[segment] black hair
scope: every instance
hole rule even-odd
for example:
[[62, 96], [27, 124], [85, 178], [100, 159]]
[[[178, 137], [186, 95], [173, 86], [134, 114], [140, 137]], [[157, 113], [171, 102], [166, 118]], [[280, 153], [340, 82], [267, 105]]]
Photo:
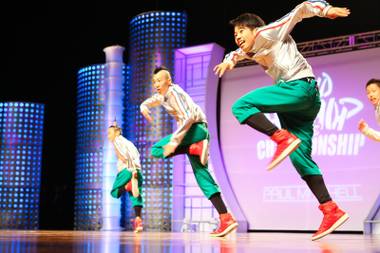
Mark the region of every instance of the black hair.
[[235, 27], [238, 26], [243, 26], [247, 27], [251, 29], [256, 29], [254, 28], [260, 27], [265, 25], [265, 23], [262, 18], [255, 14], [251, 13], [243, 13], [234, 19], [230, 20], [229, 24]]
[[156, 66], [156, 67], [153, 72], [154, 75], [163, 70], [168, 71], [170, 73], [169, 69], [165, 66], [161, 65], [162, 66]]
[[380, 79], [377, 79], [373, 78], [369, 80], [368, 80], [366, 84], [366, 88], [371, 84], [376, 84], [380, 89]]

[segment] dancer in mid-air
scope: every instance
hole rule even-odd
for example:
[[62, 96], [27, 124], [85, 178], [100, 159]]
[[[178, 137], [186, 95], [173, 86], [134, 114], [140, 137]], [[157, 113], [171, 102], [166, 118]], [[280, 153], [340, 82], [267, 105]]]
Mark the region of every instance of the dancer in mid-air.
[[228, 212], [221, 195], [219, 187], [213, 178], [208, 168], [209, 146], [209, 135], [206, 118], [202, 110], [192, 99], [179, 85], [172, 83], [171, 75], [169, 71], [166, 67], [162, 66], [156, 68], [153, 73], [153, 86], [157, 92], [151, 97], [147, 99], [141, 104], [140, 108], [142, 115], [150, 122], [154, 121], [152, 120], [150, 108], [159, 106], [163, 106], [169, 114], [173, 116], [177, 122], [177, 129], [174, 133], [167, 136], [152, 146], [152, 155], [157, 158], [168, 158], [178, 154], [186, 154], [189, 159], [197, 182], [203, 193], [213, 204], [220, 216], [220, 223], [218, 228], [209, 235], [219, 237], [224, 236], [236, 229], [238, 225], [232, 214]]
[[121, 128], [114, 122], [108, 129], [108, 138], [112, 143], [115, 149], [116, 155], [118, 159], [117, 164], [118, 173], [115, 180], [110, 194], [115, 198], [120, 198], [123, 193], [127, 193], [134, 209], [135, 213], [135, 218], [133, 221], [134, 232], [139, 232], [143, 231], [143, 225], [141, 215], [143, 206], [142, 189], [143, 177], [141, 172], [140, 155], [134, 144], [122, 136]]
[[[235, 42], [239, 48], [226, 56], [223, 62], [217, 65], [214, 69], [215, 73], [220, 77], [228, 70], [232, 70], [239, 60], [250, 59], [256, 61], [277, 84], [256, 89], [239, 98], [232, 106], [232, 112], [239, 122], [249, 126], [271, 138], [277, 145], [275, 153], [267, 168], [269, 171], [274, 168], [289, 155], [293, 164], [302, 178], [307, 184], [320, 203], [319, 209], [323, 212], [324, 218], [317, 232], [312, 236], [312, 240], [316, 240], [332, 232], [348, 219], [348, 215], [337, 206], [330, 196], [318, 166], [311, 158], [313, 130], [313, 123], [320, 109], [320, 98], [317, 84], [311, 67], [298, 50], [295, 42], [290, 34], [295, 25], [303, 19], [315, 16], [324, 17], [332, 19], [339, 17], [347, 17], [351, 12], [346, 8], [333, 7], [323, 0], [310, 0], [297, 5], [291, 12], [274, 22], [266, 25], [260, 17], [252, 13], [245, 13], [230, 21], [234, 29]], [[264, 113], [277, 113], [280, 120], [282, 129], [278, 129], [272, 122], [267, 119]]]

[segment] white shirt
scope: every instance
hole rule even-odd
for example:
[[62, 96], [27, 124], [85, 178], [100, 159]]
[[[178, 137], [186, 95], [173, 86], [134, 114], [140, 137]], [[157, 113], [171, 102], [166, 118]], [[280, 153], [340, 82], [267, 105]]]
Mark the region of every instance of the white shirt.
[[151, 97], [145, 100], [140, 106], [140, 110], [143, 111], [148, 110], [153, 107], [159, 106], [163, 106], [170, 115], [174, 117], [177, 123], [177, 129], [172, 135], [170, 142], [173, 146], [178, 146], [181, 142], [188, 131], [194, 123], [201, 122], [207, 123], [205, 115], [202, 110], [192, 99], [178, 84], [173, 84], [169, 86], [167, 93], [163, 95], [156, 93]]
[[140, 155], [137, 149], [133, 143], [125, 138], [124, 136], [118, 135], [113, 142], [118, 159], [117, 164], [118, 171], [120, 171], [124, 169], [127, 169], [132, 172], [138, 169], [141, 169], [140, 160]]
[[303, 19], [315, 16], [325, 17], [327, 12], [331, 7], [328, 3], [322, 0], [310, 0], [302, 3], [297, 6], [289, 13], [280, 19], [265, 26], [257, 28], [256, 38], [251, 53], [246, 53], [240, 48], [226, 55], [224, 61], [234, 65], [239, 61], [245, 59], [249, 59], [255, 61], [264, 68], [266, 73], [277, 83], [280, 81], [290, 81], [307, 77], [313, 77], [314, 75], [311, 67], [298, 50], [295, 42], [290, 34], [295, 25]]
[[[380, 142], [380, 132], [373, 129], [367, 126], [367, 127], [363, 129], [362, 133], [371, 139], [375, 140]], [[380, 101], [375, 108], [375, 116], [378, 123], [380, 126]]]

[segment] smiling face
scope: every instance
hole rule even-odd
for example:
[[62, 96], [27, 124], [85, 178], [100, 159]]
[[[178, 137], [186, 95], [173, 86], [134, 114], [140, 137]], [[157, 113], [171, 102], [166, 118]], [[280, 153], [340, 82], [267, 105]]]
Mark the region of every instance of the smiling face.
[[376, 106], [380, 101], [380, 85], [376, 83], [371, 83], [367, 85], [366, 89], [368, 98], [371, 103], [372, 104]]
[[165, 70], [161, 70], [153, 76], [152, 82], [153, 86], [159, 94], [164, 95], [165, 95], [168, 89], [171, 84], [171, 79], [170, 74], [169, 72]]
[[256, 33], [256, 29], [252, 29], [246, 26], [235, 26], [234, 29], [234, 34], [235, 42], [239, 48], [240, 48], [246, 53], [250, 52], [252, 50], [255, 40]]

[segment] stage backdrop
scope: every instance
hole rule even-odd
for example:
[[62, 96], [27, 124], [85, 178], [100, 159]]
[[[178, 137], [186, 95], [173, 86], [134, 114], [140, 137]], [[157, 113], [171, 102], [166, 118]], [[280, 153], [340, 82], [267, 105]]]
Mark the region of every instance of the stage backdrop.
[[[374, 109], [366, 99], [365, 83], [372, 77], [380, 78], [380, 48], [379, 48], [308, 58], [309, 62], [313, 67], [319, 85], [322, 103], [321, 109], [315, 123], [315, 133], [313, 147], [314, 160], [319, 164], [332, 197], [350, 214], [350, 220], [339, 230], [354, 231], [363, 230], [363, 222], [380, 192], [380, 144], [366, 138], [357, 131], [357, 123], [362, 117], [374, 128], [380, 129], [375, 123]], [[240, 125], [231, 112], [231, 105], [242, 95], [257, 88], [274, 83], [258, 65], [238, 67], [225, 75], [221, 83], [220, 114], [220, 141], [227, 171], [235, 193], [248, 220], [250, 230], [312, 230], [318, 227], [322, 217], [316, 200], [294, 169], [288, 157], [279, 167], [268, 173], [265, 169], [274, 151], [274, 144], [269, 138], [245, 125]], [[278, 125], [278, 120], [274, 114], [266, 114]]]

